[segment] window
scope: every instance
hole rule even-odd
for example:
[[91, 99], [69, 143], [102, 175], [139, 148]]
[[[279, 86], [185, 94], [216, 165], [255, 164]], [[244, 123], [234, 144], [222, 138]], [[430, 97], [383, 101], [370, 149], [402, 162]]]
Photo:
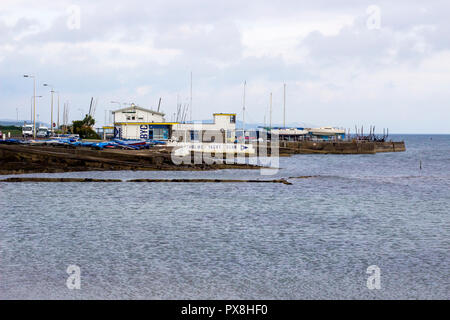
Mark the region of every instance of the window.
[[135, 116], [132, 116], [132, 120], [135, 120]]
[[127, 120], [131, 120], [131, 116], [127, 116]]
[[231, 115], [230, 118], [230, 123], [233, 123], [233, 125], [236, 121], [236, 116], [235, 115]]
[[165, 140], [168, 139], [168, 128], [153, 128], [149, 130], [149, 139], [161, 140]]
[[199, 140], [198, 137], [199, 139], [198, 135], [198, 131], [194, 130], [190, 130], [190, 140], [193, 141], [197, 141]]

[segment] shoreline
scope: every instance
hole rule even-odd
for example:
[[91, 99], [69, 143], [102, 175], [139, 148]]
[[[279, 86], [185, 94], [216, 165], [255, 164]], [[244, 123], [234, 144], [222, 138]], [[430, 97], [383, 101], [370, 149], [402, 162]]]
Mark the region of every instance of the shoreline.
[[[252, 170], [264, 168], [260, 165], [234, 162], [229, 164], [223, 154], [206, 154], [195, 152], [182, 158], [175, 158], [181, 162], [177, 165], [172, 157], [173, 147], [164, 147], [141, 150], [125, 150], [111, 149], [99, 150], [87, 147], [75, 147], [63, 145], [30, 145], [0, 144], [0, 175], [8, 175], [42, 173], [57, 173], [97, 171], [205, 171], [231, 169]], [[374, 154], [381, 152], [402, 152], [406, 150], [404, 142], [357, 142], [353, 141], [343, 142], [316, 142], [308, 141], [294, 142], [280, 141], [278, 152], [279, 157], [289, 157], [296, 154]], [[234, 161], [239, 158], [246, 160], [254, 155], [244, 155], [240, 158], [235, 153], [233, 157]], [[273, 150], [269, 147], [264, 151], [264, 155], [271, 155]], [[260, 150], [258, 146], [256, 156], [260, 155]]]
[[198, 163], [194, 162], [186, 164], [174, 164], [171, 157], [171, 148], [152, 149], [136, 151], [132, 150], [95, 150], [88, 148], [79, 147], [75, 148], [70, 148], [59, 146], [32, 146], [10, 145], [0, 145], [0, 175], [28, 174], [37, 173], [54, 173], [100, 171], [197, 171], [231, 169], [259, 169], [263, 167], [257, 165], [236, 163], [230, 164], [224, 163], [216, 159], [210, 163]]

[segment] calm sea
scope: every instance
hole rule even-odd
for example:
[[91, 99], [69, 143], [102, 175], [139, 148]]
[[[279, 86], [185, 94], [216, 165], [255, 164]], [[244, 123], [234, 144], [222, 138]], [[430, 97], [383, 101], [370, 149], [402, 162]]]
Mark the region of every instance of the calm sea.
[[[247, 299], [409, 299], [450, 299], [450, 135], [406, 135], [393, 138], [406, 140], [407, 152], [370, 155], [300, 155], [280, 159], [281, 168], [275, 176], [261, 176], [259, 170], [231, 170], [204, 172], [95, 172], [56, 174], [36, 174], [31, 176], [116, 178], [181, 178], [268, 179], [309, 175], [317, 176], [309, 179], [289, 179], [294, 185], [272, 184], [226, 183], [0, 183], [0, 299]], [[81, 271], [81, 289], [69, 290], [66, 285], [68, 265], [78, 265]], [[380, 270], [380, 289], [368, 290], [366, 268], [375, 264]]]

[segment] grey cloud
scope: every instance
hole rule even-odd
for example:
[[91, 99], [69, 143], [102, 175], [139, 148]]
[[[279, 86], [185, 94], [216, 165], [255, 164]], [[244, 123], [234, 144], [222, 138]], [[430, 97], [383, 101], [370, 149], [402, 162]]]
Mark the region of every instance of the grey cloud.
[[[314, 109], [319, 108], [336, 118], [337, 123], [355, 115], [340, 111], [345, 107], [356, 109], [367, 102], [362, 100], [350, 102], [336, 101], [334, 93], [348, 92], [352, 85], [379, 70], [395, 72], [397, 66], [407, 64], [414, 66], [438, 53], [446, 53], [450, 48], [450, 20], [447, 16], [449, 5], [444, 1], [429, 2], [411, 1], [294, 1], [209, 1], [108, 1], [94, 1], [76, 1], [82, 8], [81, 30], [69, 30], [66, 25], [67, 17], [65, 9], [72, 1], [58, 2], [56, 19], [52, 21], [50, 28], [17, 41], [13, 39], [19, 34], [44, 25], [32, 18], [21, 18], [14, 27], [8, 27], [0, 20], [0, 98], [16, 106], [29, 99], [30, 87], [21, 77], [22, 73], [31, 72], [38, 74], [40, 81], [52, 82], [72, 97], [84, 96], [78, 103], [83, 103], [92, 95], [104, 96], [107, 104], [111, 95], [133, 96], [139, 86], [151, 86], [151, 94], [141, 99], [154, 99], [153, 95], [175, 94], [186, 89], [189, 81], [189, 72], [194, 71], [195, 91], [204, 98], [196, 105], [197, 111], [209, 109], [218, 92], [234, 91], [246, 79], [249, 84], [256, 83], [268, 91], [284, 82], [301, 84], [297, 87], [290, 85], [293, 104], [309, 103], [297, 115], [298, 121], [319, 122]], [[355, 18], [354, 24], [343, 28], [335, 35], [325, 35], [315, 30], [302, 39], [291, 39], [295, 49], [308, 52], [305, 59], [290, 61], [281, 54], [244, 56], [245, 49], [239, 25], [255, 26], [262, 21], [269, 23], [282, 23], [289, 18], [293, 21], [308, 13], [314, 19], [316, 13], [325, 14], [330, 18], [347, 15]], [[145, 54], [134, 56], [114, 47], [100, 51], [84, 45], [91, 42], [105, 44], [116, 43], [126, 45], [148, 43], [156, 50], [175, 50], [180, 53], [164, 64]], [[371, 102], [372, 106], [383, 105], [388, 112], [390, 100], [402, 103], [401, 82], [383, 78], [379, 87], [373, 89], [378, 98]], [[374, 3], [381, 8], [381, 30], [366, 29], [366, 8]], [[239, 94], [222, 94], [219, 106], [227, 106], [237, 111], [240, 107]], [[30, 3], [34, 10], [48, 11], [55, 5], [53, 1], [42, 0], [37, 4]], [[328, 75], [345, 74], [350, 83], [334, 83]], [[46, 46], [60, 44], [58, 57], [52, 57]], [[437, 108], [450, 96], [443, 92], [434, 102]], [[411, 100], [426, 99], [418, 93], [411, 93]], [[324, 93], [331, 93], [330, 102], [322, 102]], [[12, 45], [12, 50], [2, 50], [1, 45]], [[183, 28], [190, 28], [193, 32], [183, 32]], [[135, 64], [125, 64], [132, 59]], [[259, 98], [266, 103], [266, 96]]]

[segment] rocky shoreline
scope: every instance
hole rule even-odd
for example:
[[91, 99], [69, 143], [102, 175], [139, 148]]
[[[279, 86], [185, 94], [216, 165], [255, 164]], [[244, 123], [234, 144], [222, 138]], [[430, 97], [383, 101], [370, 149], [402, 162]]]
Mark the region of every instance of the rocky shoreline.
[[259, 166], [247, 164], [228, 164], [220, 161], [198, 164], [194, 162], [186, 164], [174, 164], [171, 157], [172, 148], [155, 148], [147, 150], [96, 150], [81, 147], [73, 148], [62, 146], [48, 146], [44, 145], [36, 146], [10, 145], [0, 145], [0, 175], [38, 173], [54, 173], [88, 171], [117, 171], [122, 170], [145, 171], [161, 170], [174, 171], [194, 171], [228, 169], [259, 169]]

